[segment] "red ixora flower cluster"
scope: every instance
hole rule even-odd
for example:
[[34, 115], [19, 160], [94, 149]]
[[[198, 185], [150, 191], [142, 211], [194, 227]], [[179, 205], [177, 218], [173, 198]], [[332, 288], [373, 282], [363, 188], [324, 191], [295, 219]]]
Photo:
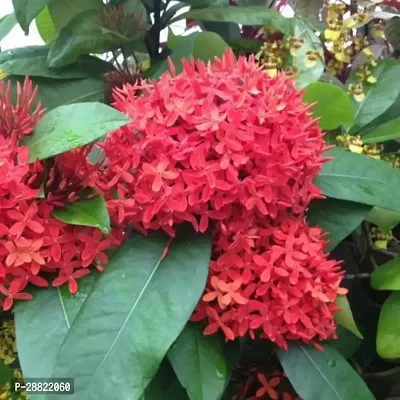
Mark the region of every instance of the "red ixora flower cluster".
[[308, 343], [336, 336], [333, 314], [337, 309], [334, 302], [337, 295], [344, 292], [340, 287], [342, 276], [337, 261], [329, 261], [323, 251], [325, 244], [321, 230], [307, 226], [304, 215], [310, 201], [321, 196], [313, 180], [326, 160], [322, 155], [325, 148], [322, 132], [310, 115], [310, 107], [302, 102], [302, 92], [297, 91], [292, 80], [282, 75], [271, 79], [259, 69], [253, 57], [236, 59], [230, 50], [221, 58], [206, 66], [203, 62], [183, 62], [183, 72], [177, 75], [171, 64], [171, 73], [166, 73], [156, 82], [128, 85], [115, 93], [115, 107], [130, 117], [133, 122], [111, 134], [102, 146], [108, 164], [97, 184], [108, 198], [109, 212], [115, 224], [123, 226], [129, 224], [143, 230], [162, 229], [173, 237], [177, 223], [190, 222], [197, 232], [205, 232], [213, 220], [213, 255], [206, 292], [193, 316], [193, 320], [205, 320], [207, 324], [204, 334], [211, 334], [221, 329], [229, 341], [245, 335], [266, 337], [282, 347], [287, 347], [286, 341], [300, 339]]
[[44, 111], [39, 103], [31, 114], [37, 91], [33, 87], [31, 81], [27, 78], [22, 86], [18, 84], [17, 91], [18, 98], [15, 107], [11, 100], [11, 86], [0, 82], [0, 308], [6, 311], [12, 308], [14, 300], [28, 300], [33, 297], [24, 291], [28, 283], [41, 287], [48, 286], [50, 280], [55, 287], [67, 283], [71, 293], [77, 293], [77, 279], [88, 274], [93, 265], [102, 270], [101, 264], [107, 262], [106, 250], [114, 238], [106, 237], [97, 229], [65, 224], [51, 215], [55, 207], [61, 207], [68, 203], [79, 199], [81, 191], [91, 186], [97, 167], [87, 163], [88, 148], [83, 148], [69, 152], [55, 158], [51, 164], [37, 161], [30, 165], [28, 149], [21, 144], [21, 138], [31, 134]]

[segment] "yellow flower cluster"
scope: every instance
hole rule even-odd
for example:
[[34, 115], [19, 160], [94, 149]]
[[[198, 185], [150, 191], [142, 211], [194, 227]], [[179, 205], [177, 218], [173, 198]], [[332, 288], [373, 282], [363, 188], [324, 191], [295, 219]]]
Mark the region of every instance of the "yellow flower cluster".
[[4, 80], [7, 76], [7, 74], [4, 70], [0, 69], [0, 80]]
[[7, 365], [12, 363], [15, 361], [17, 352], [16, 348], [15, 339], [15, 327], [13, 321], [4, 321], [2, 326], [0, 328], [0, 361]]
[[336, 140], [339, 146], [349, 149], [352, 152], [360, 154], [364, 154], [372, 158], [376, 159], [380, 159], [384, 148], [383, 144], [364, 144], [360, 136], [352, 136], [347, 134], [337, 135]]
[[[256, 59], [259, 60], [269, 76], [273, 77], [277, 75], [278, 71], [283, 70], [285, 71], [286, 75], [295, 77], [298, 73], [298, 69], [294, 66], [290, 66], [284, 69], [284, 63], [286, 58], [289, 54], [294, 57], [297, 56], [299, 50], [304, 43], [303, 39], [293, 37], [292, 35], [282, 40], [275, 40], [271, 42], [264, 42], [259, 51], [256, 55]], [[266, 37], [265, 33], [263, 36]]]
[[383, 160], [387, 162], [394, 168], [400, 168], [400, 154], [391, 154], [383, 157]]
[[383, 232], [380, 228], [374, 226], [370, 228], [370, 233], [369, 231], [370, 238], [376, 248], [380, 250], [386, 250], [387, 248], [388, 243], [393, 239], [393, 235], [392, 232], [387, 233]]
[[349, 35], [350, 29], [346, 24], [344, 20], [344, 15], [346, 11], [346, 5], [342, 4], [328, 4], [328, 10], [326, 19], [327, 27], [324, 32], [324, 36], [326, 41], [328, 51], [335, 57], [327, 62], [327, 69], [334, 75], [343, 70], [346, 64], [350, 63], [352, 53], [349, 44]]

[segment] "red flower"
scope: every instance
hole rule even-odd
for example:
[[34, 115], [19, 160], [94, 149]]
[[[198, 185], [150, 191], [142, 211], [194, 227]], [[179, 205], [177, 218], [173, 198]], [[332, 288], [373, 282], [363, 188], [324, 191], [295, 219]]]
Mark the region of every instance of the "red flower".
[[14, 300], [28, 300], [33, 299], [31, 295], [21, 291], [26, 287], [27, 283], [26, 281], [19, 279], [14, 279], [11, 283], [8, 289], [2, 284], [0, 284], [0, 292], [6, 297], [3, 301], [3, 310], [6, 311], [11, 309], [13, 304]]
[[60, 286], [68, 282], [68, 287], [71, 294], [76, 294], [78, 290], [78, 285], [76, 279], [81, 278], [89, 274], [90, 270], [86, 268], [79, 269], [74, 272], [72, 266], [68, 266], [62, 270], [62, 275], [59, 276], [53, 281], [52, 286], [56, 287]]

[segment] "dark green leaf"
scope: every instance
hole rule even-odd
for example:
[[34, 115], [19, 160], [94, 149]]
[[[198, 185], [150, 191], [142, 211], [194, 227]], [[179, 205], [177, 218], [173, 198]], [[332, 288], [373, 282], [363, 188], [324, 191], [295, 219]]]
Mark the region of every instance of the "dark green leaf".
[[18, 348], [18, 356], [24, 376], [33, 378], [50, 377], [52, 373], [56, 355], [68, 332], [76, 316], [96, 282], [100, 274], [93, 270], [91, 274], [79, 280], [79, 292], [75, 295], [71, 295], [65, 285], [59, 288], [39, 288], [34, 290], [32, 301], [17, 304], [15, 308], [16, 339]]
[[186, 389], [191, 400], [216, 400], [221, 396], [227, 382], [228, 371], [219, 335], [205, 336], [202, 334], [203, 329], [202, 325], [189, 323], [181, 333], [174, 345], [168, 353], [168, 357], [179, 380], [182, 385]]
[[96, 57], [86, 55], [79, 58], [76, 63], [65, 68], [61, 68], [53, 69], [48, 67], [47, 63], [47, 59], [49, 51], [49, 47], [45, 46], [29, 46], [27, 47], [14, 49], [3, 52], [0, 52], [0, 69], [7, 73], [8, 75], [38, 77], [43, 77], [55, 79], [76, 79], [87, 78], [101, 75], [107, 71], [113, 69], [112, 65]]
[[0, 19], [0, 41], [4, 39], [15, 25], [16, 25], [17, 21], [15, 16], [13, 12], [10, 14], [6, 15]]
[[169, 399], [174, 400], [190, 400], [185, 389], [181, 385], [178, 380], [170, 364], [167, 360], [164, 360], [161, 365], [156, 374], [150, 383], [147, 387], [145, 393], [141, 399], [142, 400], [165, 400]]
[[364, 204], [375, 205], [384, 208], [400, 211], [400, 204], [398, 200], [400, 197], [400, 171], [392, 168], [389, 164], [383, 161], [370, 158], [364, 155], [352, 153], [339, 148], [336, 148], [325, 153], [326, 156], [333, 157], [333, 160], [325, 164], [315, 182], [326, 196], [338, 199], [352, 201]]
[[388, 233], [396, 226], [400, 223], [400, 212], [393, 211], [384, 209], [378, 207], [374, 207], [371, 211], [366, 219], [368, 222], [372, 222], [385, 232]]
[[98, 23], [97, 10], [88, 10], [78, 15], [71, 20], [68, 25], [62, 28], [53, 46], [49, 52], [47, 60], [49, 66], [53, 68], [62, 67], [76, 61], [79, 56], [89, 53], [101, 53], [115, 49], [129, 42], [130, 39], [115, 32], [102, 28]]
[[105, 88], [104, 80], [94, 78], [90, 78], [77, 80], [59, 80], [55, 81], [50, 79], [42, 78], [38, 78], [33, 81], [39, 86], [39, 91], [38, 98], [46, 109], [48, 111], [60, 106], [76, 103], [91, 102], [99, 102], [103, 101]]
[[30, 162], [40, 159], [44, 159], [90, 143], [121, 126], [126, 125], [130, 120], [121, 113], [110, 107], [100, 103], [78, 103], [59, 107], [51, 111], [44, 116], [35, 127], [33, 134], [24, 140], [24, 145], [29, 147]]
[[299, 15], [303, 17], [319, 16], [319, 12], [323, 5], [324, 1], [325, 0], [297, 0], [295, 4], [295, 11], [296, 15]]
[[307, 103], [316, 103], [312, 110], [313, 116], [320, 118], [319, 123], [320, 127], [324, 130], [331, 130], [337, 128], [342, 125], [352, 125], [354, 122], [354, 117], [355, 111], [348, 95], [344, 90], [337, 86], [321, 82], [314, 82], [307, 86], [303, 99]]
[[379, 318], [376, 342], [377, 350], [379, 356], [385, 359], [396, 359], [400, 358], [400, 291], [395, 291], [386, 300], [382, 306], [381, 313]]
[[361, 136], [364, 143], [381, 143], [386, 141], [398, 139], [400, 136], [400, 117], [390, 121], [371, 130], [364, 133], [360, 133]]
[[59, 33], [63, 27], [67, 26], [70, 21], [75, 17], [80, 14], [86, 11], [96, 9], [103, 7], [103, 3], [102, 0], [67, 0], [69, 1], [61, 0], [51, 0], [48, 5], [49, 11], [57, 33]]
[[10, 383], [13, 378], [14, 378], [12, 369], [11, 369], [9, 365], [5, 365], [3, 362], [3, 360], [0, 360], [0, 388], [1, 388], [8, 383]]
[[399, 50], [400, 48], [400, 17], [395, 17], [397, 18], [392, 18], [386, 22], [385, 27], [385, 34], [386, 38], [395, 49]]
[[293, 32], [292, 21], [284, 17], [276, 11], [262, 6], [253, 6], [249, 7], [235, 7], [207, 8], [199, 10], [193, 10], [178, 16], [174, 21], [182, 19], [191, 19], [199, 21], [226, 22], [231, 22], [243, 25], [259, 25], [257, 26], [271, 25], [278, 29], [285, 34], [289, 34]]
[[298, 394], [302, 399], [313, 400], [375, 400], [373, 396], [361, 378], [345, 359], [333, 348], [328, 345], [324, 345], [324, 351], [322, 352], [310, 346], [305, 345], [299, 342], [295, 342], [290, 344], [288, 351], [280, 350], [278, 352], [279, 359], [291, 383]]
[[[365, 380], [370, 389], [378, 400], [385, 399], [390, 400], [388, 397], [392, 390], [394, 386], [400, 382], [400, 367], [396, 367], [387, 371], [375, 373], [368, 373], [364, 375]], [[393, 398], [392, 396], [392, 400], [396, 400]]]
[[351, 310], [349, 302], [346, 296], [338, 296], [336, 299], [336, 305], [342, 309], [334, 315], [336, 322], [344, 327], [350, 331], [356, 336], [361, 339], [364, 339], [356, 324]]
[[47, 5], [49, 0], [12, 0], [13, 5], [15, 14], [18, 22], [27, 35], [29, 31], [29, 26], [30, 24], [44, 7]]
[[[176, 50], [172, 52], [171, 57], [173, 63], [174, 63], [177, 72], [182, 72], [182, 59], [184, 58], [191, 59], [189, 58], [199, 59], [205, 61], [213, 60], [216, 57], [221, 57], [225, 50], [229, 47], [223, 39], [214, 32], [197, 32], [186, 37], [181, 41], [179, 41], [179, 45]], [[169, 65], [167, 59], [148, 72], [152, 79], [156, 79], [162, 75], [165, 72], [169, 70]]]
[[338, 339], [333, 339], [324, 343], [328, 344], [334, 348], [346, 359], [348, 359], [352, 357], [360, 346], [362, 341], [351, 332], [342, 326], [338, 326], [337, 331]]
[[[394, 58], [386, 58], [378, 61], [378, 65], [372, 70], [373, 76], [377, 78], [377, 82], [374, 84], [365, 83], [364, 88], [365, 98], [360, 103], [352, 99], [354, 106], [356, 110], [354, 127], [351, 130], [351, 132], [356, 132], [384, 113], [396, 100], [400, 93], [400, 81], [398, 78], [400, 75], [400, 65]], [[354, 73], [346, 83], [346, 88], [349, 84], [357, 82]]]
[[213, 32], [217, 34], [226, 42], [230, 44], [233, 41], [241, 38], [241, 30], [238, 24], [233, 23], [229, 22], [228, 23], [224, 22], [207, 22], [205, 21], [200, 24], [203, 30]]
[[307, 212], [307, 216], [309, 223], [313, 226], [320, 226], [328, 235], [329, 244], [326, 250], [330, 251], [335, 247], [358, 227], [371, 210], [371, 206], [352, 202], [328, 198], [323, 200], [316, 200], [312, 201]]
[[[105, 86], [104, 80], [96, 78], [56, 80], [44, 78], [31, 78], [34, 85], [37, 85], [39, 89], [37, 100], [41, 102], [47, 112], [60, 106], [76, 103], [89, 102], [102, 102], [104, 98]], [[18, 81], [23, 82], [23, 79], [11, 76], [6, 78], [6, 80], [12, 82], [13, 96], [16, 96], [16, 84]]]
[[371, 277], [371, 285], [374, 289], [379, 290], [400, 290], [400, 257], [397, 257], [386, 263], [380, 266], [372, 272]]
[[39, 14], [36, 18], [35, 20], [38, 31], [41, 37], [45, 43], [47, 43], [51, 42], [57, 37], [57, 33], [54, 26], [48, 7], [45, 7]]
[[[299, 74], [296, 80], [296, 85], [299, 89], [305, 87], [311, 83], [319, 80], [323, 73], [324, 69], [324, 65], [322, 61], [324, 58], [323, 50], [320, 38], [315, 34], [313, 29], [307, 21], [300, 17], [294, 17], [294, 37], [303, 39], [304, 43], [299, 50], [297, 56], [293, 58], [293, 65], [298, 68]], [[318, 51], [322, 59], [317, 60], [316, 64], [309, 68], [306, 63], [307, 57], [306, 53], [309, 51]]]
[[68, 204], [62, 208], [56, 208], [53, 212], [54, 217], [66, 223], [73, 225], [79, 225], [99, 228], [103, 233], [108, 234], [110, 233], [110, 220], [105, 200], [102, 196], [96, 196], [95, 198], [76, 201]]
[[165, 234], [155, 233], [146, 237], [136, 234], [127, 239], [117, 252], [100, 278], [75, 320], [58, 354], [53, 376], [67, 376], [75, 379], [75, 394], [70, 396], [72, 400], [96, 400], [103, 398], [108, 400], [139, 399], [157, 371], [164, 356], [185, 325], [197, 303], [205, 286], [211, 252], [211, 236], [192, 233], [180, 235], [173, 240], [166, 258], [161, 258], [169, 239]]

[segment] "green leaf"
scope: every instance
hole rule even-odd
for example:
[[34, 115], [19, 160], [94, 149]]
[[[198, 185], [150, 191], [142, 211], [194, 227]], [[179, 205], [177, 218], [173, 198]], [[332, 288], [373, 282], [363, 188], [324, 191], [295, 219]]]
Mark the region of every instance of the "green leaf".
[[97, 400], [103, 398], [108, 400], [139, 399], [156, 373], [163, 358], [170, 347], [186, 324], [202, 293], [206, 282], [211, 251], [211, 236], [192, 233], [180, 234], [172, 241], [167, 257], [163, 259], [164, 250], [169, 241], [166, 235], [159, 233], [153, 233], [146, 237], [136, 234], [132, 235], [118, 250], [81, 309], [59, 351], [53, 376], [66, 376], [74, 378], [75, 392], [71, 399]]
[[156, 374], [150, 383], [147, 387], [143, 396], [140, 400], [164, 400], [168, 399], [179, 400], [190, 400], [185, 389], [181, 385], [178, 380], [169, 362], [164, 360], [161, 365]]
[[52, 42], [57, 37], [57, 33], [49, 11], [48, 7], [45, 7], [38, 15], [35, 20], [38, 31], [41, 37], [45, 43]]
[[364, 143], [380, 143], [392, 140], [398, 139], [400, 136], [400, 117], [399, 117], [377, 127], [371, 130], [364, 133], [360, 133], [361, 136]]
[[354, 335], [354, 334], [342, 326], [339, 325], [337, 328], [337, 334], [338, 338], [330, 340], [323, 344], [328, 344], [338, 351], [345, 359], [351, 358], [356, 352], [360, 346], [362, 342], [362, 340]]
[[10, 14], [6, 15], [0, 19], [0, 41], [4, 39], [15, 25], [16, 25], [17, 21], [14, 12]]
[[228, 23], [224, 22], [209, 22], [205, 21], [200, 24], [202, 30], [207, 31], [214, 32], [220, 36], [225, 42], [230, 44], [232, 41], [237, 40], [241, 38], [241, 30], [238, 24], [233, 23], [229, 22]]
[[371, 209], [371, 206], [352, 202], [328, 198], [323, 200], [313, 200], [311, 203], [307, 212], [307, 218], [311, 226], [320, 226], [323, 230], [323, 231], [328, 233], [328, 238], [329, 243], [325, 251], [331, 251], [344, 239], [349, 235], [358, 227], [368, 214]]
[[400, 290], [400, 257], [397, 257], [380, 266], [372, 272], [371, 277], [371, 285], [374, 289], [379, 290]]
[[110, 220], [105, 200], [103, 196], [96, 196], [95, 198], [76, 201], [68, 204], [62, 208], [56, 208], [53, 212], [53, 216], [59, 220], [69, 224], [95, 227], [100, 229], [105, 234], [110, 234]]
[[68, 25], [71, 20], [78, 15], [86, 11], [95, 9], [99, 9], [104, 6], [102, 0], [67, 0], [69, 1], [61, 0], [51, 0], [48, 6], [51, 17], [55, 28], [58, 34], [61, 30], [61, 29]]
[[[304, 43], [299, 50], [297, 56], [293, 58], [293, 66], [297, 67], [299, 71], [299, 75], [296, 79], [296, 86], [300, 89], [305, 87], [311, 83], [319, 80], [323, 73], [324, 69], [324, 65], [322, 61], [324, 58], [323, 50], [320, 38], [315, 34], [313, 29], [307, 21], [300, 17], [294, 17], [294, 36], [304, 40]], [[315, 51], [319, 52], [321, 59], [317, 61], [313, 67], [308, 67], [306, 64], [307, 57], [306, 53], [309, 51]]]
[[383, 305], [381, 311], [378, 324], [378, 328], [376, 342], [378, 355], [385, 359], [396, 359], [400, 358], [400, 292], [396, 291], [391, 294], [386, 300]]
[[[381, 372], [373, 373], [368, 373], [363, 376], [365, 380], [370, 389], [376, 397], [378, 399], [386, 399], [390, 400], [389, 396], [394, 386], [400, 382], [400, 367], [396, 367], [389, 370]], [[392, 397], [392, 400], [396, 399]]]
[[203, 328], [199, 323], [193, 324], [189, 323], [181, 333], [173, 346], [168, 353], [168, 357], [177, 376], [182, 386], [186, 389], [191, 400], [204, 400], [219, 399], [223, 392], [227, 381], [228, 371], [219, 335], [205, 336], [202, 334]]
[[76, 103], [91, 102], [101, 102], [104, 98], [105, 84], [103, 79], [91, 78], [76, 80], [54, 80], [43, 78], [37, 78], [32, 81], [39, 86], [38, 100], [40, 100], [47, 111], [49, 111], [60, 106]]
[[375, 400], [373, 396], [361, 378], [345, 359], [335, 349], [328, 345], [324, 344], [324, 351], [322, 352], [310, 346], [298, 342], [290, 343], [288, 351], [280, 350], [277, 353], [284, 370], [295, 390], [301, 398], [309, 400]]
[[126, 116], [114, 109], [101, 103], [78, 103], [59, 107], [44, 115], [35, 128], [33, 134], [24, 140], [23, 144], [29, 148], [30, 162], [45, 159], [63, 153], [67, 151], [90, 143], [110, 132], [126, 124], [130, 121]]
[[25, 34], [29, 34], [29, 25], [46, 5], [47, 5], [49, 0], [12, 0], [13, 5], [16, 18], [22, 29], [24, 30]]
[[173, 32], [171, 28], [168, 28], [168, 32], [167, 45], [169, 49], [174, 50], [176, 49], [184, 42], [185, 38], [184, 36], [176, 35]]
[[351, 310], [349, 302], [346, 296], [338, 296], [336, 299], [336, 305], [341, 308], [341, 311], [335, 313], [334, 317], [336, 322], [355, 334], [358, 338], [363, 339], [363, 337], [356, 324]]
[[400, 211], [400, 204], [398, 200], [400, 197], [400, 171], [391, 167], [388, 163], [380, 160], [376, 160], [360, 154], [356, 154], [339, 148], [336, 148], [325, 153], [326, 157], [333, 157], [333, 161], [326, 163], [323, 167], [319, 175], [314, 182], [322, 191], [326, 196], [338, 199], [346, 200], [376, 206], [393, 210]]
[[70, 295], [67, 286], [56, 288], [51, 287], [45, 288], [36, 288], [33, 292], [33, 301], [15, 304], [15, 312], [16, 339], [18, 350], [18, 356], [24, 376], [32, 378], [51, 377], [56, 355], [80, 309], [86, 300], [88, 295], [94, 286], [100, 274], [94, 270], [91, 274], [79, 280], [79, 290], [76, 295]]
[[231, 22], [243, 25], [259, 25], [257, 26], [271, 25], [285, 34], [289, 34], [293, 32], [292, 21], [284, 17], [275, 10], [267, 8], [264, 6], [251, 6], [249, 7], [229, 7], [207, 8], [199, 10], [192, 10], [182, 14], [175, 18], [174, 22], [181, 19], [191, 19], [199, 21], [220, 22]]
[[[38, 86], [39, 90], [37, 96], [37, 100], [40, 101], [47, 112], [60, 106], [76, 103], [89, 102], [102, 102], [104, 98], [105, 86], [104, 80], [98, 78], [76, 79], [56, 80], [44, 78], [31, 78], [33, 84]], [[5, 79], [11, 83], [14, 97], [16, 96], [16, 85], [19, 80], [22, 85], [23, 79], [12, 76]]]
[[[396, 100], [400, 93], [400, 81], [398, 78], [400, 75], [400, 65], [394, 58], [385, 58], [378, 61], [376, 66], [372, 72], [373, 76], [377, 78], [377, 82], [374, 84], [365, 83], [364, 88], [365, 96], [363, 102], [358, 102], [351, 98], [356, 111], [355, 118], [355, 122], [350, 132], [356, 132], [371, 122], [385, 112]], [[356, 76], [353, 74], [346, 83], [346, 87], [350, 84], [356, 82]]]
[[400, 17], [395, 17], [397, 18], [392, 18], [385, 23], [385, 34], [386, 38], [395, 49], [398, 50], [400, 49]]
[[295, 4], [295, 14], [304, 17], [309, 17], [314, 16], [318, 17], [320, 9], [323, 7], [324, 0], [297, 0]]
[[354, 122], [354, 117], [355, 111], [348, 95], [344, 90], [337, 86], [321, 82], [315, 82], [307, 86], [303, 99], [304, 102], [309, 103], [316, 103], [312, 110], [313, 116], [316, 118], [320, 118], [319, 123], [322, 130], [331, 130], [339, 127], [342, 125], [352, 125]]
[[103, 75], [104, 73], [113, 69], [112, 65], [96, 57], [86, 55], [79, 58], [76, 63], [67, 67], [54, 69], [48, 67], [47, 63], [47, 59], [49, 51], [49, 47], [45, 46], [29, 46], [27, 47], [14, 49], [3, 52], [0, 52], [0, 69], [10, 75], [18, 76], [43, 77], [55, 79], [80, 79]]
[[[187, 36], [182, 40], [179, 41], [179, 45], [172, 53], [170, 57], [175, 66], [178, 73], [182, 71], [182, 65], [181, 63], [183, 58], [189, 59], [192, 58], [202, 60], [206, 62], [212, 60], [216, 57], [221, 57], [225, 50], [229, 47], [223, 39], [214, 32], [197, 32]], [[148, 72], [152, 79], [157, 79], [165, 72], [169, 70], [169, 65], [167, 60], [164, 61]]]
[[397, 212], [377, 207], [374, 207], [369, 214], [366, 220], [373, 223], [386, 233], [388, 233], [396, 226], [400, 223], [400, 212]]
[[124, 44], [128, 43], [130, 39], [115, 32], [102, 28], [98, 23], [97, 10], [88, 10], [78, 15], [71, 20], [68, 25], [62, 28], [53, 46], [49, 52], [47, 60], [48, 64], [52, 68], [62, 67], [76, 61], [79, 56], [89, 53], [103, 53], [120, 47]]

